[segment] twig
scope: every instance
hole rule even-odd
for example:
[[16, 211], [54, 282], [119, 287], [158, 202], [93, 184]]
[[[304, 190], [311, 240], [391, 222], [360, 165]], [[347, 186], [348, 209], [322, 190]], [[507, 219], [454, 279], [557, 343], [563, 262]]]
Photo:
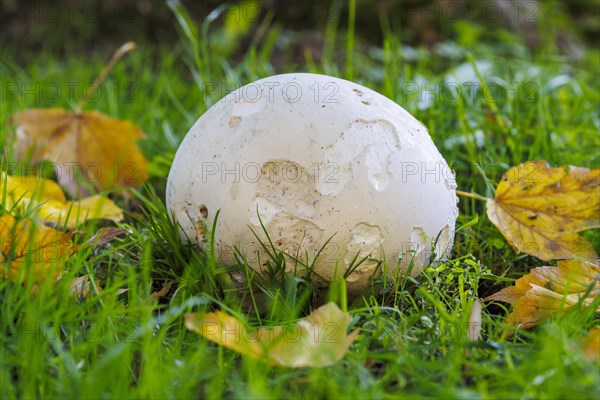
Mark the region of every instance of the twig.
[[89, 98], [96, 90], [103, 81], [114, 66], [124, 55], [130, 51], [134, 50], [136, 46], [134, 42], [127, 42], [120, 47], [113, 55], [108, 64], [104, 67], [100, 73], [93, 82], [88, 88], [80, 100], [77, 105], [76, 112], [81, 113], [83, 107]]
[[479, 200], [485, 201], [489, 199], [485, 197], [478, 194], [467, 192], [466, 192], [459, 190], [455, 190], [456, 194], [463, 197], [466, 197], [478, 200]]

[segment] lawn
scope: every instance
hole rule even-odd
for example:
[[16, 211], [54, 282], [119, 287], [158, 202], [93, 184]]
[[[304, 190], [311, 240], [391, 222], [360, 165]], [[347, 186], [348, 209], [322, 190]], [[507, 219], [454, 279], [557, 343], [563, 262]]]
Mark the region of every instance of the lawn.
[[[9, 1], [0, 1], [5, 16], [0, 41], [0, 135], [3, 170], [15, 175], [35, 173], [35, 168], [17, 157], [12, 115], [26, 108], [73, 107], [119, 45], [133, 39], [138, 46], [115, 66], [85, 108], [137, 123], [147, 135], [138, 144], [149, 162], [148, 182], [126, 195], [117, 190], [108, 193], [126, 212], [123, 222], [91, 221], [78, 228], [86, 238], [101, 227], [118, 226], [129, 231], [106, 245], [86, 247], [69, 258], [60, 280], [43, 280], [25, 263], [20, 282], [0, 279], [0, 398], [598, 398], [600, 394], [600, 365], [585, 357], [577, 341], [598, 324], [598, 297], [591, 307], [577, 307], [509, 338], [503, 333], [510, 305], [495, 302], [483, 304], [480, 340], [469, 340], [470, 314], [474, 301], [504, 288], [533, 267], [556, 264], [515, 252], [486, 216], [485, 202], [461, 196], [453, 250], [448, 259], [433, 262], [416, 278], [377, 276], [370, 291], [349, 299], [342, 284], [324, 288], [280, 271], [258, 277], [244, 287], [233, 287], [228, 275], [248, 266], [220, 264], [210, 251], [201, 253], [180, 242], [177, 227], [171, 222], [165, 204], [166, 177], [180, 142], [196, 119], [228, 92], [257, 79], [284, 72], [312, 72], [344, 78], [373, 89], [398, 103], [427, 127], [434, 142], [453, 170], [460, 190], [492, 198], [504, 171], [525, 161], [544, 160], [553, 166], [571, 165], [597, 169], [600, 164], [600, 55], [597, 43], [598, 3], [582, 1], [570, 6], [557, 1], [512, 3], [511, 12], [498, 8], [502, 2], [485, 2], [487, 9], [474, 9], [456, 16], [442, 2], [430, 1], [423, 11], [415, 2], [325, 2], [323, 7], [300, 2], [267, 14], [264, 3], [247, 1], [219, 9], [216, 2], [189, 3], [133, 2], [125, 9], [107, 1], [91, 19], [83, 5], [40, 6], [32, 12]], [[330, 367], [296, 369], [273, 366], [216, 345], [185, 328], [184, 313], [225, 310], [241, 317], [252, 327], [291, 324], [330, 300], [351, 314], [350, 329], [360, 333], [343, 359]], [[96, 279], [90, 294], [79, 300], [69, 293], [72, 280], [87, 273]], [[583, 233], [599, 252], [600, 238], [597, 228]], [[174, 284], [164, 296], [154, 296], [168, 281]], [[51, 168], [38, 168], [54, 179]], [[2, 215], [12, 212], [3, 202]]]

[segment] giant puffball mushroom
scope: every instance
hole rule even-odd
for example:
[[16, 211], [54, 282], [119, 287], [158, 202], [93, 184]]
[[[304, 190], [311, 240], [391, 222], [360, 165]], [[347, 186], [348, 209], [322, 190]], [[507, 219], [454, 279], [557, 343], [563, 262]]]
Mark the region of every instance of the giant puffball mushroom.
[[324, 75], [295, 73], [273, 76], [253, 82], [230, 93], [210, 108], [192, 127], [178, 149], [168, 179], [166, 200], [168, 210], [181, 228], [182, 239], [201, 247], [206, 246], [216, 213], [220, 209], [216, 227], [214, 248], [217, 258], [226, 265], [235, 264], [241, 255], [257, 272], [265, 269], [269, 259], [255, 235], [269, 246], [266, 230], [273, 245], [285, 254], [287, 268], [299, 275], [307, 274], [306, 265], [314, 268], [312, 277], [325, 284], [337, 275], [345, 275], [349, 291], [356, 294], [369, 285], [375, 273], [387, 265], [386, 273], [418, 275], [431, 260], [443, 257], [451, 250], [457, 213], [454, 176], [423, 125], [396, 103], [372, 90], [352, 82]]

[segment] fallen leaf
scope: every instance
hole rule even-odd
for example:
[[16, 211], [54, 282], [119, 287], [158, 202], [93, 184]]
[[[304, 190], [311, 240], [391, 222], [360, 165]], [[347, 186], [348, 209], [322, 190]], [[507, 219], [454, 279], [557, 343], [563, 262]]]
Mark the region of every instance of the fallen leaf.
[[0, 266], [2, 278], [14, 280], [18, 278], [21, 268], [25, 265], [32, 269], [34, 275], [41, 281], [47, 278], [49, 274], [56, 279], [62, 270], [62, 266], [66, 260], [74, 251], [71, 234], [63, 233], [56, 230], [34, 222], [28, 219], [17, 220], [11, 215], [0, 216], [0, 228], [1, 262]]
[[346, 335], [346, 331], [351, 319], [349, 314], [340, 310], [335, 303], [331, 302], [316, 310], [308, 316], [295, 324], [265, 328], [261, 328], [254, 330], [248, 329], [242, 321], [221, 311], [204, 314], [185, 314], [185, 321], [186, 327], [210, 340], [233, 350], [239, 353], [274, 365], [297, 368], [306, 367], [323, 367], [331, 365], [340, 360], [345, 354], [358, 335], [358, 330]]
[[170, 291], [172, 286], [173, 286], [173, 281], [169, 281], [158, 291], [156, 291], [151, 294], [150, 297], [153, 300], [158, 300], [159, 298], [167, 296]]
[[[89, 297], [93, 287], [90, 275], [84, 275], [74, 279], [70, 287], [70, 291], [77, 299], [79, 301]], [[100, 283], [97, 279], [94, 282], [99, 292], [101, 292]]]
[[584, 238], [577, 233], [583, 230], [600, 226], [600, 169], [591, 170], [578, 167], [567, 167], [551, 168], [543, 161], [524, 163], [512, 168], [506, 173], [497, 188], [495, 199], [487, 199], [487, 216], [498, 228], [516, 251], [526, 253], [545, 260], [580, 258], [592, 260], [597, 257], [592, 245]]
[[17, 123], [17, 151], [21, 159], [26, 153], [34, 162], [48, 160], [53, 162], [59, 182], [72, 195], [78, 197], [83, 193], [88, 193], [80, 178], [84, 179], [89, 185], [99, 191], [116, 187], [138, 187], [148, 178], [147, 161], [135, 143], [144, 136], [141, 129], [130, 121], [115, 119], [98, 111], [74, 112], [58, 108], [24, 110], [14, 116]]
[[16, 207], [21, 211], [31, 206], [39, 207], [37, 213], [44, 221], [52, 223], [56, 226], [65, 226], [69, 229], [73, 229], [80, 224], [91, 219], [106, 219], [114, 221], [119, 221], [123, 219], [123, 210], [108, 198], [100, 195], [96, 195], [77, 201], [67, 201], [61, 187], [53, 181], [34, 176], [12, 176], [2, 172], [0, 189], [6, 186], [6, 201], [5, 208], [10, 209]]
[[84, 243], [85, 246], [100, 246], [104, 245], [108, 243], [118, 236], [127, 233], [131, 233], [131, 231], [127, 229], [121, 228], [100, 228], [95, 234]]
[[469, 319], [469, 328], [467, 334], [469, 341], [476, 341], [481, 339], [482, 319], [482, 305], [481, 300], [477, 298], [473, 303], [470, 314]]
[[[557, 267], [548, 266], [532, 268], [530, 273], [518, 279], [513, 286], [504, 289], [484, 299], [484, 301], [502, 301], [513, 305], [513, 310], [506, 320], [509, 325], [516, 326], [527, 329], [560, 312], [564, 312], [582, 300], [587, 307], [600, 292], [600, 268], [598, 264], [577, 260], [562, 260], [557, 263]], [[591, 286], [591, 292], [585, 296]]]
[[600, 363], [600, 328], [592, 328], [587, 335], [580, 339], [578, 343], [583, 353], [589, 360], [593, 362]]
[[59, 279], [65, 263], [69, 257], [78, 251], [86, 247], [104, 245], [119, 235], [128, 232], [128, 230], [119, 228], [103, 228], [97, 231], [95, 235], [86, 241], [78, 245], [73, 244], [72, 239], [74, 232], [64, 233], [28, 218], [17, 220], [11, 215], [0, 216], [0, 244], [1, 248], [0, 261], [0, 278], [5, 279], [18, 280], [23, 266], [30, 269], [25, 273], [34, 275], [39, 283], [50, 277], [54, 280]]

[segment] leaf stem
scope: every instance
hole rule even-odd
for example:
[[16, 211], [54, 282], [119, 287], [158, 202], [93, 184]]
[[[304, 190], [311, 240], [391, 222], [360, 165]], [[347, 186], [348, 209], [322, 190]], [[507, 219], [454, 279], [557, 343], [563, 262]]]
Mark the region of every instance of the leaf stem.
[[462, 191], [460, 190], [455, 190], [456, 194], [463, 197], [466, 197], [478, 200], [485, 201], [489, 199], [485, 197], [478, 194], [467, 192]]
[[96, 90], [100, 85], [117, 62], [127, 53], [135, 49], [137, 45], [131, 41], [122, 45], [113, 55], [107, 65], [106, 65], [88, 88], [82, 97], [79, 101], [76, 108], [76, 113], [81, 113], [83, 107], [90, 97]]

